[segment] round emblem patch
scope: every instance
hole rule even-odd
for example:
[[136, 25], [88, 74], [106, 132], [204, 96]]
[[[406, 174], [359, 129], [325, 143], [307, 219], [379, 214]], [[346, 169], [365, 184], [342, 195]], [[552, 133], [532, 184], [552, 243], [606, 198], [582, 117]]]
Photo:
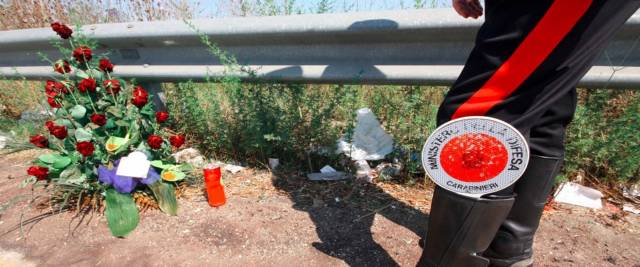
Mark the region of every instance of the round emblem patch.
[[428, 139], [424, 146], [422, 154], [422, 163], [427, 173], [434, 182], [445, 189], [458, 193], [476, 195], [482, 195], [496, 192], [508, 187], [520, 178], [526, 169], [529, 158], [529, 148], [523, 136], [513, 127], [507, 123], [494, 118], [478, 116], [473, 116], [453, 120], [437, 128]]

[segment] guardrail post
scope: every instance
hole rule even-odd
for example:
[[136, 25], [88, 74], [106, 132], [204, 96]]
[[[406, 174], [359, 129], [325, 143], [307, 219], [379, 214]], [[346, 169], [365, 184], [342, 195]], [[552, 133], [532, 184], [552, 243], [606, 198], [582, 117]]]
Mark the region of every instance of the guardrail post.
[[152, 100], [156, 111], [165, 111], [167, 110], [166, 103], [166, 98], [164, 93], [162, 89], [162, 84], [157, 82], [144, 82], [140, 84], [144, 88], [152, 95]]

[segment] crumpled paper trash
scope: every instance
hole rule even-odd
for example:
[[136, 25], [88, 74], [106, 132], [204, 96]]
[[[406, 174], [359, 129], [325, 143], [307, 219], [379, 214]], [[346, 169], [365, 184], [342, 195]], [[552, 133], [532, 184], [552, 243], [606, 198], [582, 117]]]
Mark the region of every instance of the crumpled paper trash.
[[364, 160], [380, 160], [393, 151], [393, 140], [391, 136], [385, 132], [377, 118], [369, 108], [362, 108], [357, 111], [357, 122], [350, 144], [344, 136], [338, 140], [337, 147], [337, 153], [343, 153], [351, 158], [355, 161]]
[[564, 203], [590, 208], [597, 209], [602, 209], [602, 200], [601, 200], [604, 195], [599, 191], [595, 189], [591, 188], [575, 183], [569, 182], [561, 184], [554, 198], [555, 202]]

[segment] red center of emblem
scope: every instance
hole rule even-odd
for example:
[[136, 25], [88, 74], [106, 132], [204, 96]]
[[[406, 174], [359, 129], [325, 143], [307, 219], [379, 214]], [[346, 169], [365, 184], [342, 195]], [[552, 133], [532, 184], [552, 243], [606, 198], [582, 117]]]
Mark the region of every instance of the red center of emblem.
[[440, 157], [441, 164], [446, 173], [458, 180], [466, 182], [483, 182], [498, 176], [506, 167], [508, 159], [508, 153], [504, 145], [497, 139], [484, 133], [468, 133], [452, 138], [443, 148]]

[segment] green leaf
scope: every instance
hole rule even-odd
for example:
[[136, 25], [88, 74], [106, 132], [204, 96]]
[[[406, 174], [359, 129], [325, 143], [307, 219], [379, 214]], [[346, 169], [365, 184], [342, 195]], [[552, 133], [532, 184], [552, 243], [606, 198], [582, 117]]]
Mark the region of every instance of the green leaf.
[[158, 181], [148, 186], [152, 190], [161, 210], [169, 215], [173, 216], [177, 216], [178, 205], [175, 194], [175, 189], [173, 185], [168, 183], [165, 183], [161, 181]]
[[38, 160], [44, 163], [48, 164], [52, 164], [61, 156], [57, 154], [46, 154], [38, 157]]
[[151, 166], [161, 169], [168, 169], [174, 167], [175, 165], [170, 164], [166, 164], [164, 163], [160, 160], [153, 160], [155, 161], [151, 161]]
[[130, 124], [123, 120], [118, 120], [114, 123], [118, 126], [123, 127], [128, 127], [129, 125]]
[[85, 72], [83, 70], [77, 69], [75, 70], [75, 74], [78, 78], [83, 79], [89, 78], [89, 75]]
[[59, 119], [53, 122], [57, 125], [61, 125], [67, 127], [68, 129], [73, 128], [73, 125], [71, 121], [67, 119]]
[[121, 109], [118, 108], [114, 106], [109, 106], [111, 107], [107, 108], [107, 112], [114, 116], [114, 117], [118, 118], [122, 118], [123, 114], [121, 110]]
[[73, 106], [70, 110], [72, 117], [77, 120], [84, 118], [86, 114], [87, 110], [84, 106], [80, 105]]
[[61, 173], [59, 178], [63, 180], [67, 180], [81, 175], [81, 172], [77, 165], [65, 169], [65, 170]]
[[78, 142], [86, 141], [90, 141], [91, 140], [93, 135], [92, 134], [91, 132], [85, 129], [81, 128], [80, 128], [75, 131], [75, 136]]
[[119, 193], [112, 188], [108, 188], [105, 192], [106, 208], [105, 216], [106, 215], [109, 227], [113, 236], [119, 237], [123, 237], [127, 235], [136, 228], [139, 222], [139, 217], [138, 210], [134, 201], [130, 194], [123, 194]]
[[72, 160], [68, 157], [62, 157], [62, 156], [56, 160], [52, 165], [54, 168], [59, 169], [63, 169], [69, 165], [71, 164]]
[[[146, 105], [141, 109], [140, 113], [147, 116], [151, 117], [155, 115], [155, 110], [154, 112], [153, 105], [151, 104], [147, 105]], [[150, 100], [149, 102], [151, 102]]]

